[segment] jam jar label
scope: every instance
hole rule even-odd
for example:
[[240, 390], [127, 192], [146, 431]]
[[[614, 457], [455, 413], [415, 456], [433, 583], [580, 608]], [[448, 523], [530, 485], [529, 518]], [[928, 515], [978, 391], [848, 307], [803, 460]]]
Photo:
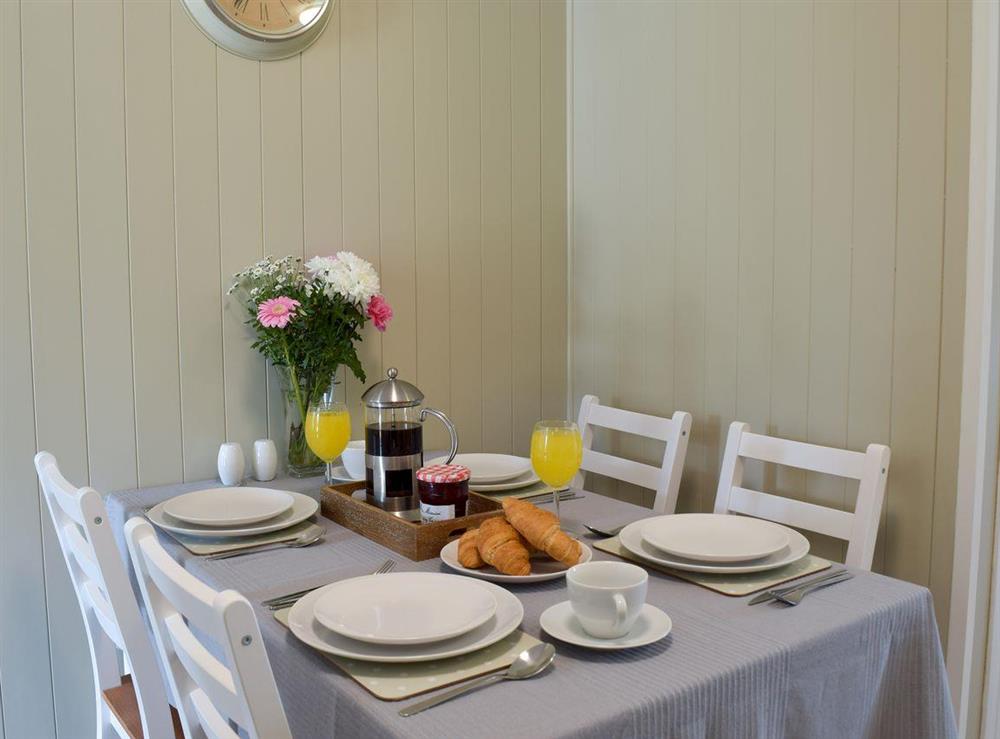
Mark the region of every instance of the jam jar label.
[[454, 504], [444, 505], [432, 505], [421, 502], [420, 506], [421, 514], [421, 518], [423, 522], [429, 522], [454, 519], [456, 508]]

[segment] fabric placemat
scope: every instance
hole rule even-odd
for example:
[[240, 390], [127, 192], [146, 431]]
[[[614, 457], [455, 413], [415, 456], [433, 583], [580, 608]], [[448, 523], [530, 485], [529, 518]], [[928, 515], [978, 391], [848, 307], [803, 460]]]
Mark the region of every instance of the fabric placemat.
[[239, 550], [264, 544], [277, 543], [294, 539], [305, 533], [311, 534], [312, 528], [318, 532], [325, 531], [325, 527], [320, 526], [311, 518], [287, 528], [267, 533], [243, 537], [221, 538], [194, 537], [162, 529], [158, 529], [168, 535], [193, 554], [200, 556]]
[[[415, 663], [384, 663], [355, 660], [324, 653], [323, 656], [374, 696], [385, 701], [399, 701], [509, 667], [520, 652], [542, 642], [520, 630], [515, 630], [505, 638], [488, 647], [466, 654], [441, 660]], [[275, 619], [287, 629], [290, 607], [273, 612]]]
[[618, 536], [595, 542], [594, 547], [602, 551], [684, 580], [725, 595], [737, 597], [749, 595], [800, 577], [822, 571], [831, 567], [831, 562], [810, 554], [795, 562], [780, 568], [756, 573], [732, 574], [718, 574], [702, 573], [678, 570], [647, 561], [633, 554], [622, 545]]

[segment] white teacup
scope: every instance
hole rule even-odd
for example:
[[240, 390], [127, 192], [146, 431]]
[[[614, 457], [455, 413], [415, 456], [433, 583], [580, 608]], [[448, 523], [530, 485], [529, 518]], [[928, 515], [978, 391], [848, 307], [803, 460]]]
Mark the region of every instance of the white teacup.
[[365, 455], [365, 440], [351, 440], [343, 451], [341, 456], [344, 467], [351, 478], [356, 480], [364, 478], [366, 474]]
[[642, 609], [646, 599], [648, 576], [647, 572], [636, 565], [620, 562], [599, 561], [580, 564], [568, 569], [566, 579], [572, 610], [583, 628], [591, 636], [608, 639], [622, 637], [631, 630]]

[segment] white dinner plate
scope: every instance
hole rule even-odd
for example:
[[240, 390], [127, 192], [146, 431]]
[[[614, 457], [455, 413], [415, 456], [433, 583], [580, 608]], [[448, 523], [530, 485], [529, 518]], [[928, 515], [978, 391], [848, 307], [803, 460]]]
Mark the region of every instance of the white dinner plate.
[[165, 513], [183, 522], [212, 527], [227, 527], [257, 523], [279, 515], [292, 507], [293, 499], [290, 494], [279, 490], [250, 487], [224, 487], [196, 491], [180, 495], [163, 503]]
[[320, 505], [315, 499], [299, 493], [287, 491], [293, 499], [292, 507], [275, 518], [247, 526], [229, 527], [209, 527], [186, 523], [173, 518], [163, 510], [163, 503], [156, 505], [146, 513], [146, 517], [155, 525], [165, 530], [194, 537], [209, 538], [232, 538], [267, 533], [287, 528], [303, 521], [316, 513]]
[[628, 525], [619, 534], [620, 543], [629, 551], [645, 560], [668, 567], [680, 570], [717, 574], [740, 574], [765, 571], [787, 565], [797, 561], [809, 553], [809, 541], [797, 531], [789, 530], [789, 544], [783, 549], [765, 558], [748, 563], [739, 563], [731, 564], [698, 562], [670, 555], [646, 543], [642, 537], [642, 528], [648, 522], [656, 519], [644, 519]]
[[563, 601], [545, 610], [540, 617], [540, 626], [550, 635], [564, 642], [592, 649], [609, 651], [635, 648], [656, 642], [666, 637], [672, 629], [672, 622], [669, 616], [660, 609], [648, 603], [644, 605], [632, 629], [622, 637], [607, 639], [593, 637], [585, 631], [572, 611], [570, 601]]
[[395, 645], [373, 644], [351, 639], [326, 629], [314, 616], [314, 606], [328, 586], [309, 593], [297, 602], [288, 613], [289, 628], [296, 637], [306, 644], [322, 652], [362, 661], [404, 663], [431, 661], [461, 655], [487, 647], [506, 637], [519, 626], [523, 618], [523, 607], [516, 597], [498, 585], [479, 583], [490, 591], [496, 601], [496, 610], [493, 616], [482, 625], [455, 638], [428, 644], [410, 645]]
[[341, 635], [369, 643], [395, 645], [425, 644], [455, 637], [482, 625], [494, 615], [497, 601], [483, 583], [455, 575], [423, 572], [402, 572], [382, 575], [369, 575], [343, 580], [328, 586], [314, 608], [314, 616], [323, 626]]
[[[531, 463], [528, 458], [502, 454], [480, 453], [459, 454], [452, 460], [452, 464], [458, 464], [468, 467], [471, 473], [470, 486], [503, 482], [523, 475], [531, 469]], [[424, 462], [427, 466], [443, 464], [447, 461], [446, 455]]]
[[494, 492], [514, 490], [535, 485], [539, 483], [540, 479], [531, 468], [528, 471], [514, 478], [501, 482], [488, 483], [470, 482], [469, 486], [472, 491], [479, 492]]
[[[530, 583], [556, 579], [564, 576], [568, 568], [563, 564], [540, 553], [531, 558], [532, 573], [524, 576], [506, 575], [500, 573], [491, 566], [485, 566], [479, 569], [466, 568], [458, 562], [458, 540], [456, 539], [445, 546], [441, 551], [440, 556], [445, 565], [461, 574], [508, 585]], [[588, 546], [581, 541], [581, 555], [577, 565], [590, 561], [592, 557], [592, 552]]]
[[702, 513], [666, 515], [650, 520], [642, 529], [643, 540], [648, 544], [670, 555], [701, 562], [729, 563], [760, 559], [779, 551], [788, 545], [790, 529], [772, 522], [746, 516]]

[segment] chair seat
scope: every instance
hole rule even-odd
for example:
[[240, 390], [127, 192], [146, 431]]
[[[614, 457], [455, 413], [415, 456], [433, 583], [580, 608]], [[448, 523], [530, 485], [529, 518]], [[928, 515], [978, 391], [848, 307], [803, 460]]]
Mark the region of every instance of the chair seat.
[[[143, 739], [144, 735], [141, 720], [140, 710], [130, 674], [122, 677], [121, 685], [104, 691], [102, 695], [105, 702], [120, 724], [128, 733], [132, 739]], [[171, 717], [176, 739], [183, 739], [183, 733], [178, 713], [174, 708], [170, 707]]]

